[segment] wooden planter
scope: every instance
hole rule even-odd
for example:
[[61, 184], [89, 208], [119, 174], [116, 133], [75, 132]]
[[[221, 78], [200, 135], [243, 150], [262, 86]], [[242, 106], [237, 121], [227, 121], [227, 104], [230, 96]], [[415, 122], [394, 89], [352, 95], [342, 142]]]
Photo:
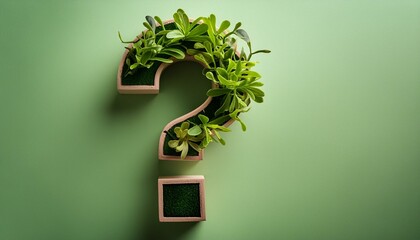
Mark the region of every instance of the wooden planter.
[[[127, 56], [129, 52], [128, 49], [126, 49], [119, 64], [117, 76], [117, 89], [120, 94], [159, 94], [159, 87], [160, 77], [164, 69], [166, 69], [172, 63], [166, 64], [168, 63], [162, 63], [157, 70], [154, 79], [154, 85], [123, 85], [122, 76], [123, 70]], [[194, 61], [198, 62], [192, 56], [184, 58], [184, 61]], [[172, 19], [164, 22], [164, 25], [166, 25], [174, 22], [174, 20]], [[128, 48], [132, 48], [133, 44], [131, 42], [128, 46]], [[178, 59], [174, 59], [173, 58], [174, 62], [183, 61]], [[139, 39], [137, 36], [133, 41], [138, 41]], [[143, 31], [139, 36], [140, 38], [143, 34]], [[157, 26], [161, 26], [158, 23]]]
[[205, 206], [204, 176], [173, 176], [171, 177], [159, 177], [158, 182], [158, 198], [159, 220], [161, 222], [193, 222], [206, 221]]
[[[129, 51], [127, 49], [123, 55], [119, 65], [117, 77], [117, 89], [120, 94], [159, 94], [160, 78], [164, 70], [172, 64], [172, 63], [161, 63], [159, 67], [158, 67], [154, 76], [154, 81], [153, 85], [123, 85], [123, 81], [122, 76], [123, 70], [127, 56]], [[182, 160], [191, 161], [202, 160], [204, 155], [204, 151], [202, 149], [196, 156], [192, 156], [188, 155], [185, 159], [181, 159], [181, 157], [177, 155], [166, 155], [164, 152], [164, 147], [167, 131], [176, 125], [183, 122], [192, 117], [197, 115], [205, 109], [212, 101], [212, 97], [208, 97], [202, 105], [190, 112], [168, 123], [164, 128], [161, 133], [158, 149], [158, 158], [161, 160]], [[202, 63], [198, 61], [192, 56], [186, 54], [186, 57], [181, 60], [172, 58], [173, 63], [182, 61], [191, 61], [199, 63], [205, 67]], [[232, 119], [227, 122], [223, 125], [227, 127], [235, 121]], [[173, 18], [172, 20], [164, 21], [164, 25], [169, 24], [174, 22]], [[218, 86], [212, 82], [211, 88], [218, 88]], [[134, 41], [138, 40], [137, 36]], [[132, 47], [132, 43], [128, 47]]]

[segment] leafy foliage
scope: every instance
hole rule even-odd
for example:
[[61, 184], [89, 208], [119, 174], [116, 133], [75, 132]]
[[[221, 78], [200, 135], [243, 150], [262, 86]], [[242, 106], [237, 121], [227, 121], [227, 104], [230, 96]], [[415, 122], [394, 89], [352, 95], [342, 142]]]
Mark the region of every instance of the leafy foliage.
[[[264, 84], [259, 81], [261, 77], [259, 73], [251, 69], [257, 64], [251, 60], [252, 56], [259, 53], [269, 53], [269, 50], [261, 50], [253, 51], [250, 38], [246, 31], [240, 28], [242, 24], [237, 22], [232, 30], [228, 31], [231, 24], [228, 20], [222, 21], [218, 27], [214, 13], [207, 17], [200, 17], [192, 21], [181, 8], [173, 16], [175, 29], [166, 29], [163, 21], [158, 17], [146, 16], [146, 20], [143, 24], [147, 29], [132, 42], [125, 42], [120, 38], [123, 43], [129, 43], [126, 63], [128, 71], [124, 74], [131, 74], [142, 68], [149, 68], [154, 64], [161, 62], [166, 63], [173, 62], [172, 58], [183, 59], [186, 53], [193, 56], [206, 67], [205, 76], [219, 87], [208, 90], [207, 95], [211, 97], [222, 97], [222, 103], [213, 116], [208, 116], [203, 113], [198, 115], [199, 122], [185, 121], [179, 126], [174, 128], [175, 135], [167, 144], [181, 154], [181, 158], [185, 158], [190, 147], [197, 151], [207, 147], [210, 142], [215, 141], [225, 145], [224, 141], [219, 133], [231, 131], [224, 124], [231, 119], [239, 121], [244, 132], [247, 127], [239, 117], [241, 113], [249, 111], [249, 106], [252, 101], [262, 103], [265, 94], [261, 88]], [[249, 52], [245, 53], [244, 49], [238, 50], [235, 36], [245, 42]]]
[[183, 122], [180, 127], [175, 127], [174, 131], [176, 135], [177, 139], [175, 140], [169, 140], [168, 145], [172, 148], [174, 148], [177, 152], [181, 152], [181, 158], [184, 159], [187, 155], [189, 147], [193, 147], [192, 148], [197, 151], [200, 151], [201, 149], [197, 143], [201, 141], [201, 137], [196, 137], [202, 133], [202, 132], [200, 127], [196, 126], [190, 129], [189, 126], [191, 125], [187, 122]]

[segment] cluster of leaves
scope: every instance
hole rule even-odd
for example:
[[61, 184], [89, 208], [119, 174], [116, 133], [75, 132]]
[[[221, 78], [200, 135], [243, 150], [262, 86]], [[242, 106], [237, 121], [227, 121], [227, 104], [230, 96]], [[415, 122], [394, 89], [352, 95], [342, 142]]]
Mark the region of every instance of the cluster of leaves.
[[[185, 58], [185, 47], [182, 43], [186, 41], [194, 42], [199, 41], [203, 41], [203, 35], [207, 30], [207, 25], [199, 24], [200, 19], [190, 22], [187, 16], [183, 10], [180, 9], [173, 15], [177, 29], [173, 30], [167, 30], [161, 19], [157, 16], [154, 17], [146, 16], [146, 20], [143, 24], [147, 29], [140, 34], [134, 41], [124, 41], [119, 33], [119, 37], [122, 43], [132, 44], [125, 48], [128, 50], [126, 61], [127, 69], [128, 69], [125, 75], [133, 75], [138, 69], [145, 68], [149, 68], [157, 62], [170, 63], [174, 61], [170, 58], [181, 59]], [[157, 30], [159, 26], [162, 30]]]
[[[258, 53], [269, 53], [269, 50], [261, 50], [253, 51], [250, 39], [245, 30], [241, 29], [241, 23], [236, 23], [232, 31], [228, 30], [231, 25], [229, 21], [225, 20], [217, 27], [215, 14], [208, 17], [199, 17], [192, 22], [181, 8], [173, 16], [176, 29], [168, 30], [158, 16], [154, 17], [147, 16], [143, 25], [147, 28], [135, 42], [125, 42], [120, 38], [122, 42], [133, 44], [128, 48], [129, 52], [126, 62], [129, 69], [126, 74], [132, 74], [138, 69], [149, 68], [157, 62], [172, 63], [171, 58], [183, 59], [186, 53], [193, 56], [206, 67], [205, 76], [219, 87], [207, 91], [208, 96], [222, 98], [222, 103], [213, 116], [199, 115], [200, 124], [186, 121], [174, 129], [176, 136], [172, 136], [173, 140], [169, 141], [169, 146], [182, 154], [180, 158], [185, 158], [190, 147], [197, 151], [206, 147], [210, 142], [215, 141], [224, 144], [224, 140], [220, 136], [219, 131], [226, 132], [230, 130], [222, 125], [232, 118], [239, 121], [244, 132], [247, 127], [239, 117], [240, 113], [248, 112], [251, 101], [259, 103], [263, 102], [264, 93], [260, 88], [264, 84], [258, 80], [261, 78], [260, 74], [252, 70], [256, 63], [251, 61], [251, 57]], [[249, 51], [247, 54], [243, 47], [239, 52], [235, 36], [244, 41]], [[161, 25], [158, 32], [157, 24]]]
[[[230, 129], [219, 124], [223, 124], [227, 117], [218, 118], [211, 121], [208, 117], [202, 114], [199, 114], [198, 117], [202, 123], [196, 124], [192, 122], [186, 121], [181, 124], [181, 126], [175, 127], [174, 130], [176, 137], [172, 136], [173, 139], [168, 142], [169, 147], [174, 148], [177, 152], [181, 152], [181, 158], [183, 159], [186, 157], [190, 146], [197, 152], [207, 147], [210, 142], [215, 141], [225, 145], [225, 142], [218, 131], [225, 132], [229, 132]], [[190, 124], [192, 126], [190, 129]]]

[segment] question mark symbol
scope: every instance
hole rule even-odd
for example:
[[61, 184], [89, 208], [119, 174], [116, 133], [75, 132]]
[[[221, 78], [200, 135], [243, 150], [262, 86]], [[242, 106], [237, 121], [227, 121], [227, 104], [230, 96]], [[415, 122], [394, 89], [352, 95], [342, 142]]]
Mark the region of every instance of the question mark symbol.
[[[159, 217], [159, 222], [189, 222], [202, 221], [206, 220], [205, 205], [204, 176], [174, 176], [170, 177], [158, 177], [158, 195]], [[120, 94], [159, 94], [160, 78], [164, 70], [175, 62], [184, 61], [198, 62], [191, 56], [187, 55], [184, 59], [180, 60], [174, 59], [173, 63], [162, 63], [158, 68], [154, 77], [154, 85], [122, 85], [122, 72], [128, 52], [126, 49], [119, 66], [117, 80], [117, 87]], [[188, 113], [171, 121], [163, 128], [159, 142], [158, 156], [160, 160], [181, 160], [180, 156], [164, 155], [164, 147], [167, 131], [177, 124], [182, 122], [198, 114], [206, 108], [212, 102], [212, 97], [208, 97], [199, 107]], [[180, 202], [184, 202], [189, 200], [188, 207], [188, 211], [183, 213], [189, 216], [174, 216], [173, 206]], [[184, 160], [202, 160], [203, 156], [203, 149], [195, 156], [187, 156]], [[182, 195], [186, 190], [189, 191], [188, 197]], [[212, 89], [217, 87], [213, 82]], [[232, 123], [230, 121], [224, 125]]]
[[[172, 177], [158, 177], [158, 189], [159, 221], [164, 222], [203, 221], [206, 219], [205, 210], [204, 183], [204, 176], [176, 176]], [[137, 42], [145, 32], [143, 32], [129, 45], [123, 55], [119, 65], [117, 79], [117, 88], [119, 93], [124, 94], [159, 94], [160, 78], [163, 71], [173, 63], [181, 61], [187, 61], [198, 62], [205, 68], [206, 66], [201, 62], [196, 60], [193, 56], [187, 55], [182, 59], [177, 59], [171, 58], [172, 63], [161, 63], [157, 69], [154, 76], [154, 80], [152, 85], [124, 85], [122, 77], [124, 68], [129, 51], [133, 47], [133, 43]], [[194, 161], [203, 159], [204, 151], [202, 148], [195, 157], [188, 155], [182, 159], [180, 155], [167, 155], [164, 150], [167, 143], [167, 139], [168, 131], [177, 125], [197, 115], [206, 109], [213, 100], [212, 96], [208, 96], [208, 98], [198, 107], [192, 111], [169, 122], [163, 129], [160, 136], [158, 151], [158, 158], [161, 160], [187, 160]], [[179, 202], [190, 202], [181, 209], [181, 214], [177, 213], [173, 214], [173, 210], [179, 209]], [[222, 125], [226, 128], [233, 123], [235, 119], [230, 119]], [[213, 89], [219, 88], [213, 81], [211, 87]], [[170, 19], [163, 24], [165, 25], [175, 21]], [[234, 53], [239, 56], [240, 54], [236, 52]]]
[[[158, 177], [158, 194], [159, 222], [193, 222], [206, 220], [205, 205], [204, 176], [174, 176], [170, 177]], [[172, 63], [162, 63], [156, 71], [153, 85], [123, 85], [122, 80], [122, 74], [128, 52], [128, 48], [123, 55], [119, 65], [117, 79], [117, 89], [120, 94], [159, 94], [160, 78], [164, 70], [169, 67]], [[182, 122], [198, 114], [208, 106], [212, 102], [212, 97], [208, 97], [199, 107], [188, 113], [169, 122], [163, 129], [159, 140], [158, 157], [161, 160], [181, 160], [180, 156], [165, 155], [164, 151], [164, 147], [167, 131], [177, 124]], [[181, 202], [185, 203], [187, 200], [188, 204], [188, 211], [181, 213], [187, 216], [181, 216], [172, 209], [180, 209], [175, 206]], [[203, 151], [202, 149], [197, 156], [187, 156], [184, 160], [203, 160]], [[188, 61], [201, 63], [197, 61], [194, 57], [187, 55], [183, 60], [173, 59], [173, 63], [181, 61]], [[217, 87], [213, 82], [212, 89]], [[182, 193], [189, 192], [187, 197]]]

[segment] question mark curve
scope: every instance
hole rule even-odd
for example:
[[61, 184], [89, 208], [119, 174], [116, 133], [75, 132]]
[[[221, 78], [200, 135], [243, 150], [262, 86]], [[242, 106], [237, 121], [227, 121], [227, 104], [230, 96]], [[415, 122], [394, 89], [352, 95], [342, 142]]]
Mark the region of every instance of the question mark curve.
[[[163, 71], [171, 65], [177, 62], [186, 61], [193, 62], [197, 62], [204, 67], [202, 63], [198, 61], [192, 56], [188, 55], [183, 59], [179, 59], [171, 58], [173, 61], [173, 63], [162, 63], [157, 70], [154, 79], [154, 85], [122, 85], [122, 73], [124, 65], [128, 52], [128, 50], [126, 50], [123, 55], [119, 65], [117, 79], [117, 89], [120, 94], [158, 94], [160, 85], [160, 78]], [[191, 161], [202, 160], [204, 156], [204, 149], [200, 150], [197, 156], [187, 156], [184, 160], [180, 156], [172, 155], [164, 155], [164, 145], [167, 131], [177, 124], [182, 122], [192, 117], [197, 115], [209, 105], [213, 99], [210, 95], [200, 106], [190, 112], [175, 119], [168, 123], [163, 129], [161, 133], [159, 142], [158, 151], [158, 156], [159, 160], [183, 160]], [[233, 119], [228, 120], [223, 126], [227, 127], [232, 124], [235, 120]], [[216, 84], [212, 83], [211, 89], [218, 88]]]

